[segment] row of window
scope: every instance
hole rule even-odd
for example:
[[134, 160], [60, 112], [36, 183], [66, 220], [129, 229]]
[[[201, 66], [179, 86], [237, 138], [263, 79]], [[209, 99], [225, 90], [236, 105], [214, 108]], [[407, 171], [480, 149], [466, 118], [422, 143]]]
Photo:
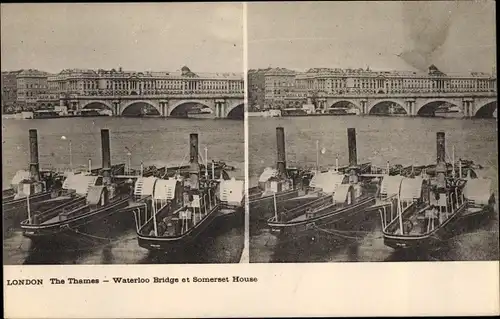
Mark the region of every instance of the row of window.
[[[243, 82], [239, 81], [184, 81], [180, 80], [172, 81], [163, 81], [158, 81], [139, 82], [131, 81], [106, 81], [106, 89], [124, 90], [125, 89], [137, 89], [141, 90], [146, 89], [185, 89], [220, 90], [224, 90], [228, 88], [231, 90], [243, 88]], [[69, 82], [59, 82], [54, 85], [51, 85], [51, 88], [57, 88], [60, 90], [71, 89], [76, 90], [80, 88], [84, 90], [93, 90], [98, 89], [98, 83], [94, 81], [87, 81], [81, 82], [71, 81]]]
[[230, 93], [243, 94], [243, 88], [239, 89], [227, 90], [212, 90], [208, 91], [206, 90], [184, 89], [160, 89], [152, 90], [154, 89], [138, 90], [134, 90], [120, 89], [114, 90], [110, 89], [102, 90], [88, 90], [83, 92], [79, 92], [73, 91], [73, 93], [84, 96], [102, 96], [125, 95], [153, 95], [172, 94], [211, 93], [221, 94], [226, 93]]

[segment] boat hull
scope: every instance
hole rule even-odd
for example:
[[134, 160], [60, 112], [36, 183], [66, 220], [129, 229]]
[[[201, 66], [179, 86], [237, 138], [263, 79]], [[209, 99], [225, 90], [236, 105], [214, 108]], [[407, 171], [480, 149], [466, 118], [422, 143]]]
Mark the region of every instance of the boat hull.
[[430, 233], [421, 235], [405, 235], [391, 234], [384, 232], [383, 235], [385, 245], [396, 250], [425, 250], [440, 244], [440, 242], [449, 238], [453, 235], [456, 229], [456, 224], [461, 218], [466, 209], [467, 204], [465, 203], [459, 207], [456, 213], [452, 216], [442, 225]]
[[[20, 222], [27, 217], [27, 202], [26, 197], [22, 199], [12, 200], [3, 202], [2, 206], [3, 224], [3, 230], [5, 234], [11, 229], [20, 227]], [[30, 197], [29, 202], [31, 211], [35, 211], [44, 208], [44, 203], [52, 198], [52, 192], [45, 192], [43, 193], [37, 194]]]
[[149, 250], [152, 252], [163, 253], [174, 253], [182, 249], [186, 249], [192, 246], [196, 242], [200, 235], [206, 231], [218, 216], [219, 206], [216, 206], [201, 222], [187, 232], [180, 236], [172, 237], [163, 237], [147, 236], [137, 232], [139, 246]]
[[368, 208], [375, 204], [375, 196], [368, 196], [356, 203], [339, 209], [336, 209], [328, 213], [312, 218], [297, 222], [280, 222], [268, 221], [268, 224], [272, 232], [276, 233], [283, 237], [292, 236], [295, 238], [306, 236], [307, 237], [315, 236], [318, 232], [318, 230], [339, 230], [343, 231], [348, 230], [355, 224], [364, 217], [363, 212]]
[[[249, 204], [250, 218], [254, 221], [266, 221], [273, 216], [274, 212], [274, 195], [268, 195], [270, 196], [261, 197], [249, 200]], [[299, 190], [295, 189], [295, 190], [280, 192], [276, 193], [276, 202], [277, 206], [283, 202], [287, 200], [295, 198], [299, 196]]]
[[94, 236], [100, 236], [105, 235], [109, 232], [109, 228], [114, 228], [119, 223], [130, 224], [134, 221], [132, 214], [120, 214], [121, 210], [127, 207], [129, 202], [129, 198], [121, 198], [103, 207], [74, 218], [46, 225], [42, 224], [38, 225], [26, 224], [22, 224], [23, 236], [30, 238], [33, 243], [38, 244], [50, 243], [52, 244], [57, 243], [80, 242], [82, 238], [90, 239]]

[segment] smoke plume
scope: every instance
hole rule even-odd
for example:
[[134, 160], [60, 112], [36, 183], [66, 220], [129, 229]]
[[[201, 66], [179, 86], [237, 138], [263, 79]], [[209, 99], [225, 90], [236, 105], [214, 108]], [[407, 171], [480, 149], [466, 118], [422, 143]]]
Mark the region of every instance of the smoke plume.
[[403, 23], [405, 27], [407, 43], [407, 47], [399, 56], [408, 64], [420, 70], [425, 71], [439, 55], [439, 49], [446, 41], [448, 36], [448, 32], [452, 23], [452, 17], [457, 4], [451, 1], [414, 1], [410, 2], [402, 2], [402, 9]]

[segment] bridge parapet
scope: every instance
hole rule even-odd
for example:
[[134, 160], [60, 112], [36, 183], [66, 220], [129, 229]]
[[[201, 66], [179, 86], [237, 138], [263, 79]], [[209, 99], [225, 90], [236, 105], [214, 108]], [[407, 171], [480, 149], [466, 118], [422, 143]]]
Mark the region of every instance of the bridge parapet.
[[367, 98], [374, 99], [399, 98], [411, 98], [415, 99], [418, 98], [446, 98], [485, 97], [494, 97], [498, 96], [496, 92], [422, 92], [420, 93], [382, 93], [378, 94], [374, 93], [353, 93], [335, 94], [329, 93], [324, 97], [333, 98], [358, 99], [362, 98], [369, 99]]
[[243, 92], [239, 93], [223, 93], [217, 94], [213, 93], [187, 94], [180, 94], [146, 95], [81, 95], [74, 98], [80, 100], [93, 100], [97, 99], [110, 100], [121, 100], [125, 99], [130, 100], [149, 100], [172, 99], [215, 99], [240, 98], [244, 98], [244, 93]]

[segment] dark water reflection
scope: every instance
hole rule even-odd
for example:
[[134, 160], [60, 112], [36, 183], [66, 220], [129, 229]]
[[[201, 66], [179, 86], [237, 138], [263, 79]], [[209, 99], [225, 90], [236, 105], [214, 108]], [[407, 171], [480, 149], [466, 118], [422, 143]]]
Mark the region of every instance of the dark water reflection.
[[242, 226], [243, 220], [243, 214], [217, 218], [214, 223], [194, 245], [186, 250], [168, 254], [154, 254], [138, 246], [136, 233], [131, 229], [110, 234], [107, 239], [79, 237], [79, 242], [63, 245], [33, 245], [29, 239], [22, 236], [20, 231], [13, 232], [4, 241], [4, 264], [139, 264], [162, 263], [174, 264], [179, 263], [235, 263], [239, 262], [243, 248], [244, 231]]

